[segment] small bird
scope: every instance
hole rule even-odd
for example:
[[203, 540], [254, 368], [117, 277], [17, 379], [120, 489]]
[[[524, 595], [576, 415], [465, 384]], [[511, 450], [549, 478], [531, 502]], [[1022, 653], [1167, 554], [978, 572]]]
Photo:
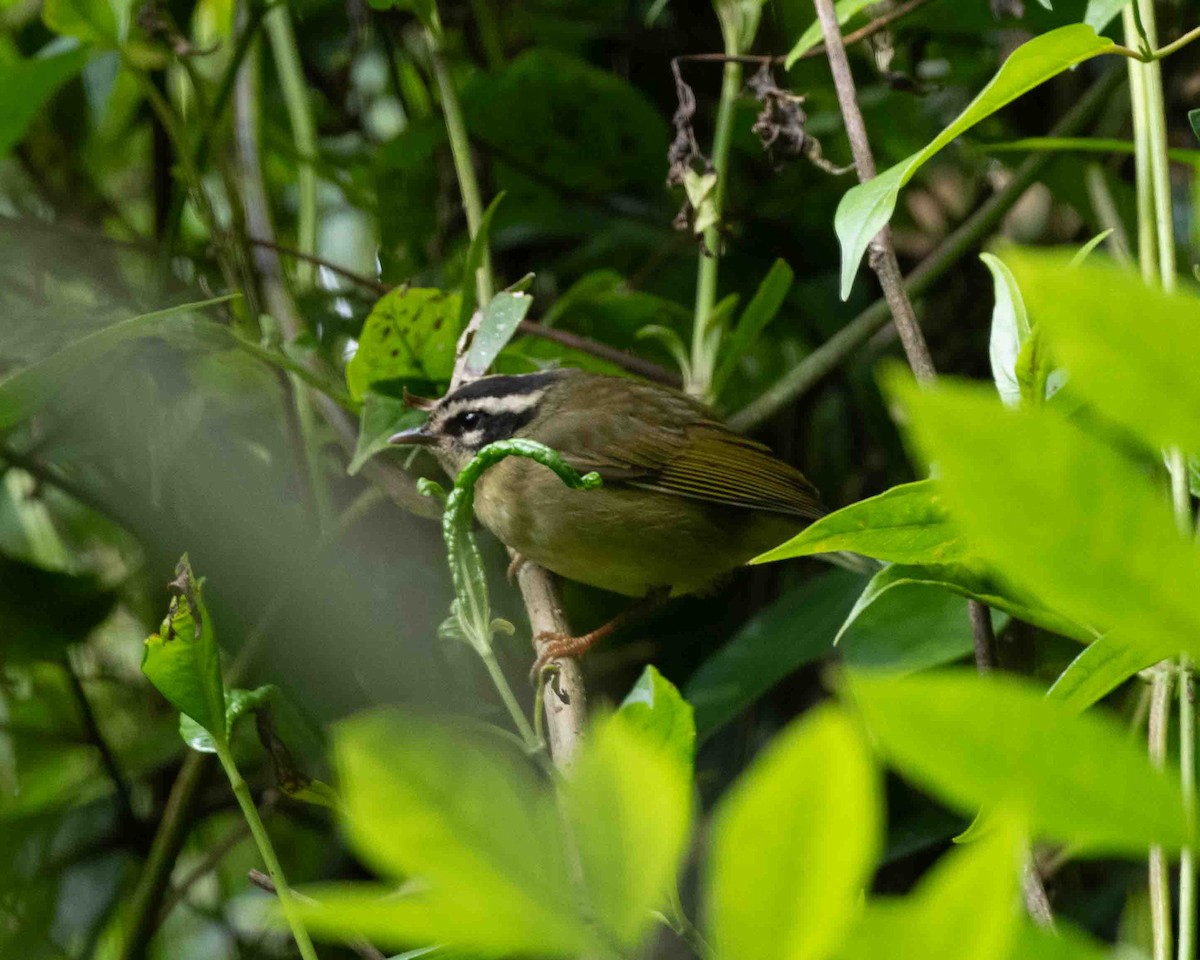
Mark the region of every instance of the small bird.
[[[733, 569], [787, 539], [825, 512], [816, 490], [799, 471], [775, 457], [768, 447], [736, 434], [703, 405], [677, 390], [646, 382], [567, 368], [535, 373], [484, 377], [464, 384], [437, 401], [413, 397], [412, 404], [429, 411], [427, 423], [391, 436], [391, 443], [428, 446], [447, 473], [454, 477], [487, 443], [516, 437], [532, 439], [555, 449], [579, 472], [597, 471], [604, 485], [593, 491], [570, 490], [548, 469], [526, 458], [509, 457], [485, 472], [476, 485], [475, 513], [483, 525], [520, 556], [563, 577], [631, 597], [656, 599], [705, 591]], [[578, 655], [629, 617], [625, 615], [581, 637], [538, 637], [542, 652], [534, 671], [557, 657]]]

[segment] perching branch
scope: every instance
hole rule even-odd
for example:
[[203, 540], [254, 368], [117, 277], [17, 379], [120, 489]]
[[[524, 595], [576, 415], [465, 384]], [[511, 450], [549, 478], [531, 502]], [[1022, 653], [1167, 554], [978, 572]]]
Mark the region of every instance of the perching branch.
[[[870, 243], [870, 265], [877, 275], [912, 371], [919, 382], [928, 383], [937, 378], [936, 370], [904, 284], [889, 229], [886, 225]], [[865, 182], [874, 178], [876, 171], [873, 157], [832, 0], [813, 0], [824, 36], [832, 75], [860, 181]], [[977, 667], [981, 673], [993, 669], [996, 663], [995, 641], [990, 622], [990, 609], [979, 601], [970, 599], [968, 606], [972, 628]], [[1037, 871], [1028, 867], [1023, 871], [1022, 884], [1029, 913], [1038, 922], [1048, 926], [1053, 923], [1046, 894]]]

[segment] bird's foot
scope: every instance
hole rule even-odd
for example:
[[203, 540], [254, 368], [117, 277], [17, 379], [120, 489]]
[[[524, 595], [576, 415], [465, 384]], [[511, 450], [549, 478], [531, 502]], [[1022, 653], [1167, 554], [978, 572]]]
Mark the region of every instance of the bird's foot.
[[513, 551], [513, 557], [506, 571], [506, 578], [510, 584], [515, 585], [516, 579], [522, 568], [530, 562], [528, 559], [521, 554]]
[[539, 653], [531, 671], [531, 680], [536, 685], [542, 673], [553, 661], [569, 657], [578, 657], [611, 631], [603, 628], [578, 636], [572, 636], [559, 632], [547, 631], [537, 634], [534, 638], [534, 646]]

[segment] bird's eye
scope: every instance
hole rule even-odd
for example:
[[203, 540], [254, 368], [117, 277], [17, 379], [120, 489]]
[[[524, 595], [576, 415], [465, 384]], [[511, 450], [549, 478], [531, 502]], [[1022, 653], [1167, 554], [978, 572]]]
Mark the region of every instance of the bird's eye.
[[462, 414], [459, 419], [462, 426], [465, 430], [469, 430], [477, 426], [481, 419], [481, 414], [476, 411], [469, 411]]

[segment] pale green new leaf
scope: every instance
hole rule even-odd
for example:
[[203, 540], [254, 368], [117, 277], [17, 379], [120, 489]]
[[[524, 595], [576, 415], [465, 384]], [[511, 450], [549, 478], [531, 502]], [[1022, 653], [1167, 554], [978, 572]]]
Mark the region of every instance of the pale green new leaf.
[[877, 774], [859, 729], [840, 708], [821, 705], [778, 736], [724, 797], [715, 813], [705, 887], [709, 937], [719, 960], [823, 960], [838, 944], [857, 911], [864, 888], [869, 884], [881, 838], [881, 802]]
[[989, 353], [994, 382], [1003, 401], [1010, 405], [1016, 405], [1022, 397], [1016, 370], [1022, 348], [1032, 332], [1019, 287], [1009, 268], [1000, 259], [989, 253], [982, 253], [980, 258], [992, 274], [995, 300], [992, 318]]
[[465, 375], [469, 380], [483, 375], [514, 334], [532, 305], [532, 297], [525, 293], [504, 291], [495, 295], [484, 309], [480, 325], [473, 338], [465, 361]]
[[1025, 250], [1008, 253], [1005, 258], [1018, 278], [1033, 318], [1049, 337], [1057, 360], [1070, 371], [1072, 391], [1093, 407], [1146, 440], [1152, 446], [1200, 449], [1200, 381], [1194, 360], [1200, 353], [1200, 297], [1187, 293], [1170, 294], [1147, 286], [1136, 273], [1102, 261], [1086, 262], [1068, 271], [1066, 255]]
[[[1178, 534], [1168, 500], [1140, 468], [1105, 443], [1047, 409], [1007, 409], [979, 388], [942, 381], [935, 390], [919, 390], [894, 378], [893, 395], [904, 395], [910, 407], [912, 437], [939, 469], [942, 494], [973, 548], [1007, 581], [1068, 618], [1101, 630], [1113, 630], [1145, 651], [1163, 656], [1184, 649], [1200, 655], [1200, 551]], [[1072, 272], [1084, 276], [1086, 267]]]
[[[796, 61], [822, 40], [822, 29], [819, 20], [815, 21], [805, 30], [787, 55], [784, 65], [785, 70], [790, 70]], [[835, 12], [839, 26], [843, 26], [856, 14], [876, 0], [838, 0], [834, 7]]]
[[626, 723], [641, 730], [649, 741], [658, 745], [690, 768], [694, 757], [696, 733], [692, 707], [681, 695], [676, 687], [652, 665], [647, 665], [636, 683], [620, 705], [618, 713]]
[[889, 562], [910, 563], [945, 563], [965, 556], [966, 549], [957, 530], [948, 518], [935, 482], [924, 480], [895, 487], [880, 494], [838, 510], [814, 522], [789, 541], [753, 559], [755, 564], [817, 554], [849, 551]]
[[563, 800], [589, 901], [604, 932], [630, 950], [638, 946], [653, 922], [652, 911], [661, 910], [669, 903], [689, 835], [692, 790], [690, 758], [684, 759], [667, 744], [653, 739], [619, 712], [595, 725], [562, 787]]
[[1012, 53], [995, 77], [953, 122], [922, 150], [881, 173], [874, 179], [849, 190], [839, 204], [835, 217], [835, 226], [842, 250], [841, 296], [848, 298], [859, 265], [870, 241], [890, 220], [900, 190], [925, 162], [969, 128], [1051, 77], [1112, 47], [1111, 39], [1098, 36], [1092, 28], [1082, 23], [1062, 27], [1028, 41]]
[[1021, 921], [1017, 903], [1021, 842], [1015, 823], [1007, 821], [977, 844], [945, 854], [909, 897], [872, 900], [850, 933], [843, 949], [836, 955], [839, 960], [925, 960], [951, 957], [955, 960], [1003, 960], [1018, 937]]
[[1177, 851], [1193, 838], [1176, 771], [1155, 769], [1142, 747], [1110, 718], [1095, 714], [1077, 715], [1075, 711], [1046, 697], [1034, 683], [998, 672], [983, 677], [961, 668], [899, 678], [855, 673], [851, 683], [853, 695], [878, 747], [901, 774], [956, 808], [972, 813], [984, 806], [1018, 816], [1034, 833], [1058, 841], [1088, 846], [1089, 851], [1140, 855], [1154, 842]]
[[219, 652], [212, 623], [203, 599], [203, 580], [195, 578], [186, 554], [176, 567], [176, 579], [172, 585], [176, 592], [171, 601], [168, 613], [157, 633], [146, 639], [143, 653], [142, 672], [173, 705], [216, 739], [226, 740], [226, 702], [220, 670]]
[[568, 869], [562, 824], [527, 761], [493, 733], [450, 727], [401, 711], [381, 711], [356, 717], [339, 725], [334, 734], [334, 749], [348, 837], [359, 856], [385, 877], [420, 879], [433, 899], [428, 919], [432, 937], [456, 937], [454, 942], [526, 953], [585, 953], [595, 938], [581, 914]]

